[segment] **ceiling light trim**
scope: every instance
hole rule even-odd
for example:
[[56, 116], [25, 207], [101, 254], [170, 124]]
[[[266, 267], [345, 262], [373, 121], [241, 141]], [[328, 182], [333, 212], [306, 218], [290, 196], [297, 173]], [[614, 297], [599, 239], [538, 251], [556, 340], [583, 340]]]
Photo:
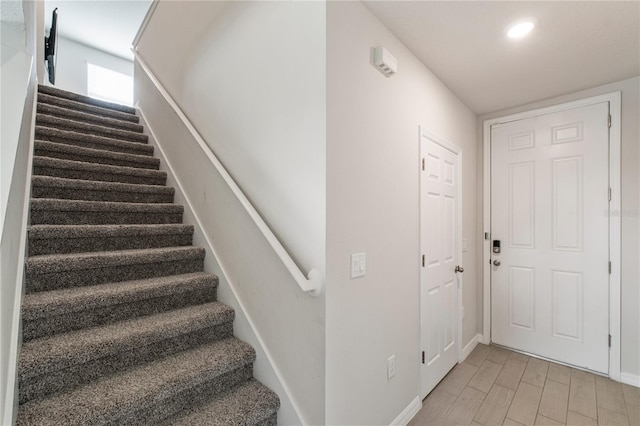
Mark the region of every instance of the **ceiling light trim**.
[[516, 40], [520, 40], [531, 34], [531, 33], [538, 25], [539, 19], [535, 17], [526, 17], [514, 21], [506, 27], [504, 31], [506, 35], [509, 39]]

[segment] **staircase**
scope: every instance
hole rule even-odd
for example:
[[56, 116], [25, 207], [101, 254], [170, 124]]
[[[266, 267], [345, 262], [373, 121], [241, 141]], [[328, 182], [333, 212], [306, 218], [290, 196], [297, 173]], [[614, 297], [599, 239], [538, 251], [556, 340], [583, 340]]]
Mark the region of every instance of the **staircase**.
[[22, 309], [23, 342], [19, 360], [19, 410], [16, 425], [276, 425], [279, 400], [275, 394], [251, 377], [255, 351], [247, 344], [233, 337], [234, 310], [216, 301], [217, 276], [203, 272], [204, 249], [192, 246], [193, 226], [182, 224], [183, 207], [173, 204], [174, 189], [165, 186], [166, 173], [161, 171], [133, 108], [109, 103], [40, 85], [37, 108], [31, 206], [31, 225], [28, 231], [29, 256], [26, 262], [26, 289]]

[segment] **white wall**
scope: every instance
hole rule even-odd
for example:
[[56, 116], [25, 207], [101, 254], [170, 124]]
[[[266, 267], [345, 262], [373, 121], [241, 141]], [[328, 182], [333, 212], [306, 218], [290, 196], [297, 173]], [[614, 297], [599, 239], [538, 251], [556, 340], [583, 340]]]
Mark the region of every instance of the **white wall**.
[[[326, 105], [325, 4], [321, 2], [159, 2], [137, 46], [137, 50], [224, 165], [304, 272], [316, 267], [324, 273], [325, 257], [325, 111]], [[176, 175], [188, 183], [185, 188], [204, 224], [204, 231], [213, 242], [225, 280], [235, 291], [247, 317], [254, 322], [294, 398], [301, 408], [303, 423], [324, 424], [324, 297], [314, 298], [300, 291], [294, 280], [281, 274], [282, 264], [233, 202], [206, 161], [185, 161], [191, 148], [183, 137], [168, 140], [169, 160], [177, 162]], [[143, 112], [155, 116], [158, 103], [150, 99], [137, 68], [135, 78], [137, 99]], [[222, 285], [219, 299], [236, 306], [228, 287]], [[168, 120], [153, 118], [155, 126], [167, 126]]]
[[56, 77], [56, 82], [55, 87], [81, 94], [87, 95], [87, 63], [90, 63], [119, 72], [126, 75], [133, 76], [133, 62], [63, 37], [58, 37], [56, 49], [57, 58]]
[[[418, 126], [423, 125], [433, 133], [463, 148], [463, 206], [462, 235], [469, 240], [469, 251], [463, 254], [464, 277], [463, 300], [466, 311], [461, 342], [466, 345], [476, 334], [476, 211], [476, 116], [449, 90], [359, 2], [327, 2], [327, 283], [326, 306], [327, 317], [326, 424], [371, 425], [390, 424], [419, 394], [419, 270], [419, 153]], [[398, 60], [398, 75], [387, 79], [370, 64], [370, 48], [384, 45]], [[367, 275], [362, 278], [349, 280], [349, 254], [367, 252]], [[386, 375], [387, 358], [394, 354], [396, 358], [396, 376], [388, 381]]]
[[[640, 77], [626, 80], [519, 107], [484, 115], [478, 117], [478, 128], [481, 129], [483, 121], [488, 119], [558, 104], [617, 91], [622, 91], [621, 142], [621, 176], [622, 232], [621, 251], [622, 255], [621, 288], [621, 372], [628, 377], [635, 377], [636, 383], [640, 383], [640, 223], [640, 172], [640, 131], [639, 127], [640, 107]], [[479, 158], [478, 182], [482, 185], [482, 154]], [[479, 129], [479, 147], [482, 147], [482, 137]], [[482, 209], [482, 202], [480, 198], [478, 208]], [[481, 280], [481, 270], [477, 278]]]
[[32, 1], [10, 3], [24, 11], [19, 20], [9, 24], [5, 21], [6, 10], [2, 10], [2, 37], [0, 51], [1, 101], [1, 118], [0, 193], [1, 202], [0, 223], [0, 407], [0, 423], [10, 425], [13, 421], [17, 405], [16, 390], [16, 379], [17, 359], [20, 341], [19, 331], [20, 309], [21, 304], [27, 218], [28, 184], [30, 173], [29, 160], [31, 152], [33, 105], [36, 83], [36, 25], [40, 8]]
[[[161, 2], [155, 11], [151, 22], [140, 41], [138, 49], [207, 142], [230, 171], [236, 181], [305, 271], [314, 267], [324, 270], [325, 256], [325, 181], [325, 19], [323, 2], [193, 2], [183, 3]], [[175, 29], [166, 35], [166, 27]]]

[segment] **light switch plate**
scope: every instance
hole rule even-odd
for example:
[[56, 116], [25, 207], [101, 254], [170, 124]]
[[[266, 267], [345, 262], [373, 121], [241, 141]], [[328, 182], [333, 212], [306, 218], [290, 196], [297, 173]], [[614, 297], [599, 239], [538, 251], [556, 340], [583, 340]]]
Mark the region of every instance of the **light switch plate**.
[[366, 275], [366, 253], [355, 253], [351, 255], [351, 279], [352, 279]]
[[468, 250], [468, 240], [465, 238], [463, 238], [462, 241], [462, 250], [463, 252], [467, 252]]
[[394, 377], [396, 371], [395, 356], [396, 355], [393, 355], [388, 358], [387, 365], [387, 376], [388, 380], [389, 380]]

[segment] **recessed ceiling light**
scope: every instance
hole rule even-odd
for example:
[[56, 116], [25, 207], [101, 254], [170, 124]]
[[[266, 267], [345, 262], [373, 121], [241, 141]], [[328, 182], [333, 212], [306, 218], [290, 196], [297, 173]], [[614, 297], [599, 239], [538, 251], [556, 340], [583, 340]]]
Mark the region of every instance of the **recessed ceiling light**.
[[517, 21], [513, 23], [506, 29], [506, 33], [509, 38], [516, 39], [520, 39], [524, 37], [530, 33], [536, 25], [538, 20], [535, 18], [525, 18]]

